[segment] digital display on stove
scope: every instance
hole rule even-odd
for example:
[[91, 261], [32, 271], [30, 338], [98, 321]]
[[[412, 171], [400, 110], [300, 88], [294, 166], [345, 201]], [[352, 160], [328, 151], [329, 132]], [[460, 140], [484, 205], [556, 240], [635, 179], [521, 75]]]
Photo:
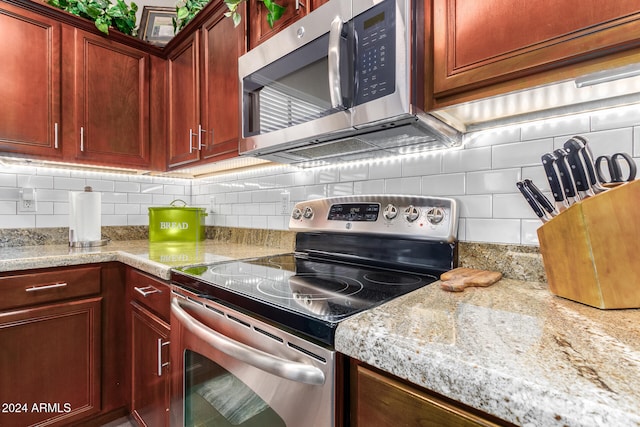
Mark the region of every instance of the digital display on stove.
[[345, 221], [363, 221], [372, 222], [377, 220], [380, 209], [380, 204], [374, 203], [350, 203], [346, 204], [337, 204], [331, 206], [328, 216], [328, 220]]

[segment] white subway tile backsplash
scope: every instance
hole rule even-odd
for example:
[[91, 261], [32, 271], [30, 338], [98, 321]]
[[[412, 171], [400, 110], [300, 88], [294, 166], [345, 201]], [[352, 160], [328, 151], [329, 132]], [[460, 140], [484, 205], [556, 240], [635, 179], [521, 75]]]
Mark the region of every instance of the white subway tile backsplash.
[[461, 149], [448, 151], [443, 154], [443, 165], [442, 172], [445, 173], [468, 172], [468, 171], [489, 170], [491, 167], [491, 147], [483, 147], [479, 148], [476, 148], [460, 150]]
[[54, 185], [53, 177], [49, 176], [43, 176], [31, 174], [32, 175], [18, 175], [16, 184], [18, 188], [26, 188], [49, 189], [53, 189]]
[[16, 187], [17, 185], [17, 176], [19, 175], [8, 173], [0, 173], [0, 187]]
[[18, 215], [14, 214], [12, 215], [0, 215], [0, 222], [3, 228], [35, 228], [35, 215], [30, 215], [20, 214]]
[[514, 126], [507, 126], [505, 127], [482, 132], [478, 132], [465, 135], [464, 142], [465, 147], [470, 148], [474, 148], [500, 145], [498, 144], [512, 143], [521, 141], [521, 128]]
[[35, 216], [36, 218], [36, 222], [35, 227], [40, 228], [46, 228], [69, 227], [69, 219], [68, 215], [39, 215], [39, 214]]
[[467, 194], [481, 194], [504, 193], [510, 193], [514, 191], [515, 183], [521, 179], [521, 169], [498, 169], [498, 170], [474, 172], [467, 173]]
[[597, 131], [636, 126], [640, 125], [640, 110], [637, 105], [621, 108], [610, 111], [597, 112], [591, 115], [591, 131]]
[[479, 242], [498, 242], [510, 244], [520, 244], [520, 225], [521, 221], [518, 219], [494, 219], [466, 218], [466, 239], [470, 241]]
[[493, 196], [489, 195], [468, 195], [466, 196], [458, 196], [454, 197], [459, 203], [459, 214], [461, 218], [491, 218], [492, 214], [492, 200]]
[[0, 216], [5, 215], [16, 215], [17, 211], [17, 202], [7, 201], [3, 201], [0, 205]]
[[572, 117], [567, 117], [540, 121], [529, 123], [522, 125], [522, 141], [526, 141], [563, 135], [571, 136], [575, 134], [582, 134], [590, 131], [590, 117], [587, 115], [580, 115]]
[[526, 245], [539, 245], [537, 230], [543, 223], [539, 220], [522, 220], [521, 229], [521, 244]]
[[327, 195], [331, 197], [338, 196], [353, 195], [353, 190], [354, 182], [345, 182], [341, 183], [329, 184], [327, 186]]
[[553, 151], [554, 147], [553, 142], [553, 138], [547, 138], [538, 140], [500, 145], [492, 147], [492, 169], [511, 168], [521, 166], [528, 166], [539, 165], [541, 157], [544, 153]]
[[87, 179], [85, 185], [91, 187], [93, 192], [113, 192], [115, 187], [115, 182], [113, 181], [103, 180]]
[[392, 178], [396, 177], [401, 176], [402, 172], [402, 164], [400, 160], [396, 159], [391, 159], [386, 161], [377, 161], [370, 164], [369, 173], [369, 179], [377, 179]]
[[497, 194], [493, 196], [493, 205], [492, 210], [494, 218], [527, 218], [536, 219], [538, 218], [520, 193], [515, 194]]
[[385, 183], [383, 179], [373, 180], [355, 182], [353, 190], [355, 194], [359, 195], [366, 194], [383, 194], [385, 189]]
[[442, 174], [422, 177], [422, 195], [431, 196], [443, 196], [447, 197], [466, 194], [465, 193], [466, 174], [462, 173], [455, 174]]
[[110, 191], [114, 191], [122, 193], [141, 193], [141, 184], [136, 182], [124, 181], [118, 181], [114, 183], [114, 188]]
[[402, 178], [387, 179], [385, 182], [385, 194], [396, 194], [417, 195], [421, 194], [421, 177], [406, 177]]
[[629, 127], [619, 129], [609, 130], [581, 135], [587, 139], [590, 147], [591, 147], [594, 157], [602, 155], [610, 155], [616, 152], [621, 152], [632, 153], [633, 149], [633, 128]]
[[442, 165], [443, 151], [436, 151], [429, 153], [425, 153], [418, 155], [411, 156], [401, 161], [402, 169], [402, 176], [412, 176], [437, 175], [441, 173], [442, 169]]
[[78, 178], [54, 177], [54, 189], [61, 190], [83, 191], [84, 190], [86, 179]]

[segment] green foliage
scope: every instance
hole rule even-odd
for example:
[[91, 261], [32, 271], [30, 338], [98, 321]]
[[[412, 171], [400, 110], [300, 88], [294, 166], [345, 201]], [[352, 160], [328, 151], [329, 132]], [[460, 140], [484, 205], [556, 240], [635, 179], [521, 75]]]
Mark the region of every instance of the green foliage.
[[176, 10], [177, 16], [173, 20], [174, 32], [176, 33], [181, 30], [208, 4], [210, 0], [185, 0], [176, 4]]
[[[272, 0], [258, 0], [262, 1], [267, 10], [267, 15], [266, 19], [270, 27], [273, 27], [274, 22], [280, 18], [284, 12], [286, 8], [276, 3]], [[225, 16], [232, 18], [235, 26], [239, 25], [241, 21], [240, 15], [237, 11], [237, 7], [247, 0], [224, 0], [230, 12], [225, 13]]]
[[129, 7], [123, 0], [117, 0], [116, 5], [112, 4], [110, 0], [47, 0], [48, 4], [61, 9], [78, 16], [89, 19], [95, 22], [96, 27], [103, 33], [108, 34], [109, 27], [113, 27], [126, 34], [135, 36], [137, 31], [136, 26], [136, 13], [139, 7], [132, 1]]

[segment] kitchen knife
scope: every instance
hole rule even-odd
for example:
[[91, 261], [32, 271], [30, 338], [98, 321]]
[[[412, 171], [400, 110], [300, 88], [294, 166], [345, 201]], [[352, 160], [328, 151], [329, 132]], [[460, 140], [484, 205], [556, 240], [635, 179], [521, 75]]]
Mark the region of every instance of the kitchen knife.
[[541, 191], [530, 179], [526, 179], [522, 181], [525, 187], [530, 193], [537, 203], [546, 211], [553, 216], [557, 215], [558, 211], [545, 195]]
[[548, 217], [535, 200], [533, 196], [525, 186], [523, 182], [519, 181], [515, 183], [517, 187], [536, 215], [540, 218], [543, 223], [547, 222], [549, 219]]
[[567, 152], [562, 148], [553, 151], [556, 158], [554, 164], [557, 167], [564, 191], [565, 199], [568, 201], [570, 205], [580, 200], [580, 197], [578, 193], [572, 176], [570, 171], [570, 167], [567, 161]]
[[595, 161], [593, 155], [586, 139], [581, 136], [573, 136], [570, 140], [565, 143], [565, 150], [568, 145], [575, 145], [578, 149], [579, 156], [581, 157], [591, 188], [596, 194], [608, 190], [607, 188], [603, 186], [599, 180], [595, 171]]
[[565, 192], [562, 186], [562, 180], [560, 179], [559, 172], [555, 164], [556, 158], [554, 154], [550, 153], [545, 153], [541, 158], [542, 164], [546, 174], [551, 192], [553, 196], [557, 210], [561, 211], [569, 207], [569, 204], [565, 197]]
[[577, 190], [582, 198], [589, 197], [595, 195], [595, 192], [592, 190], [590, 181], [584, 166], [582, 158], [579, 152], [582, 147], [577, 140], [570, 139], [564, 143], [564, 148], [567, 153], [566, 158]]

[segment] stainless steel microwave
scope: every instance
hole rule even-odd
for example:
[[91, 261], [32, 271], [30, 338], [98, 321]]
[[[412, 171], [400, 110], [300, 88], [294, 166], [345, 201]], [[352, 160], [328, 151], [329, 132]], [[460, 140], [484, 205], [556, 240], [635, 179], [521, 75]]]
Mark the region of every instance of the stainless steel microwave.
[[396, 154], [459, 145], [462, 137], [457, 130], [429, 115], [420, 108], [424, 104], [424, 38], [424, 0], [331, 0], [239, 58], [241, 110], [241, 130], [240, 153], [288, 163], [316, 160], [344, 160], [390, 154]]

